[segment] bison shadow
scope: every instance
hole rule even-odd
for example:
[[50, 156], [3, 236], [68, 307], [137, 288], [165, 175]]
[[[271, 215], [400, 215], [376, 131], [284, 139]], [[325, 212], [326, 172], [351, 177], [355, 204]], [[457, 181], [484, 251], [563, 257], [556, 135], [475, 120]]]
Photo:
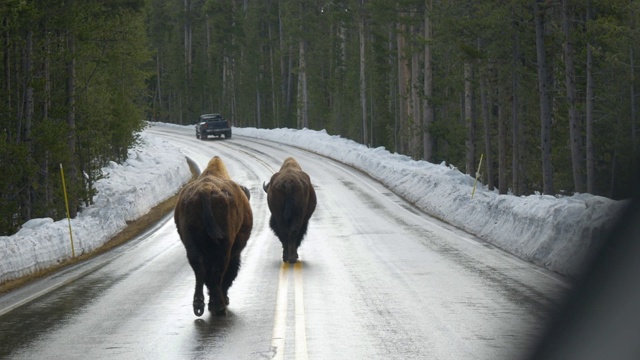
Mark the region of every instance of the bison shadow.
[[235, 317], [232, 311], [228, 311], [227, 316], [219, 316], [209, 313], [209, 314], [194, 320], [194, 325], [197, 335], [198, 341], [203, 341], [218, 340], [223, 338], [234, 325], [236, 321]]

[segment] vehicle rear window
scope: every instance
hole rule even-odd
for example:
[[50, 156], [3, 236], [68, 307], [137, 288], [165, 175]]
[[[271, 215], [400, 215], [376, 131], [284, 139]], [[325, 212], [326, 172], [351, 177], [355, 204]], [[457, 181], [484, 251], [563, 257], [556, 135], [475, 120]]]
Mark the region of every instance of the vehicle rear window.
[[217, 117], [204, 117], [203, 116], [202, 121], [208, 121], [206, 122], [215, 121], [222, 121], [226, 120], [224, 118], [220, 116], [215, 116]]

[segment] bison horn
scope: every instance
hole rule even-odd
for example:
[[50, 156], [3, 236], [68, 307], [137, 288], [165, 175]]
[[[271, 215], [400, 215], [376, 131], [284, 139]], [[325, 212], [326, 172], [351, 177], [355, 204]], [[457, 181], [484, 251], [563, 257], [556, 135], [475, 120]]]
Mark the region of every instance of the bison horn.
[[241, 185], [240, 186], [246, 196], [249, 201], [251, 197], [250, 193], [250, 190], [246, 187]]
[[269, 184], [266, 184], [264, 181], [263, 184], [263, 190], [266, 192], [268, 192]]

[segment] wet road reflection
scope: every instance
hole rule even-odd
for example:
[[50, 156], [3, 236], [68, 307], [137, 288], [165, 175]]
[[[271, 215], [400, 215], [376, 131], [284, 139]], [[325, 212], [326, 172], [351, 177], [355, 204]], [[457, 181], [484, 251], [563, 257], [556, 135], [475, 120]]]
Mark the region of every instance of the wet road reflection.
[[[213, 155], [220, 155], [228, 165], [229, 173], [250, 187], [255, 229], [243, 253], [240, 272], [229, 292], [230, 302], [228, 317], [213, 316], [207, 311], [198, 319], [192, 313], [194, 278], [171, 218], [153, 234], [129, 244], [108, 260], [100, 262], [78, 276], [68, 274], [67, 284], [10, 311], [0, 296], [0, 359], [307, 359], [357, 358], [362, 359], [513, 359], [536, 337], [549, 311], [567, 289], [565, 282], [421, 213], [361, 172], [298, 149], [237, 137], [229, 141], [194, 142], [192, 133], [176, 129], [157, 130], [197, 162], [204, 163]], [[286, 156], [295, 155], [314, 181], [319, 202], [300, 250], [300, 264], [282, 267], [281, 246], [268, 227], [269, 212], [261, 185]]]
[[[229, 317], [216, 317], [207, 312], [200, 318], [194, 318], [191, 307], [193, 279], [192, 271], [187, 262], [182, 244], [175, 237], [173, 223], [168, 222], [157, 235], [105, 265], [67, 285], [0, 316], [0, 359], [40, 358], [55, 359], [84, 358], [101, 359], [125, 358], [210, 359], [213, 354], [231, 358], [268, 358], [273, 307], [269, 302], [275, 295], [275, 285], [270, 281], [264, 281], [250, 273], [259, 269], [254, 265], [246, 265], [246, 275], [238, 277], [236, 287], [230, 290], [231, 304]], [[257, 298], [247, 294], [247, 288], [265, 292], [265, 297]], [[276, 279], [277, 270], [273, 269], [273, 279]]]

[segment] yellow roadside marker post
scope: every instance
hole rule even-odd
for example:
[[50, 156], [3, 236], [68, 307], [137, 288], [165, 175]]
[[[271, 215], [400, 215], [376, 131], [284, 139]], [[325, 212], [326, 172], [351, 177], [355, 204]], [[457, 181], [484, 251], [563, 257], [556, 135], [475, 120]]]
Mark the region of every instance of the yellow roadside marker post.
[[479, 160], [478, 170], [476, 171], [476, 175], [472, 192], [472, 198], [474, 197], [476, 186], [478, 179], [480, 176], [480, 171], [483, 159], [483, 154], [481, 154], [480, 161]]
[[72, 254], [72, 258], [75, 258], [75, 254], [74, 245], [73, 241], [71, 224], [70, 220], [70, 216], [68, 200], [65, 181], [64, 173], [62, 164], [60, 162], [60, 167], [62, 182], [64, 196], [67, 215], [71, 246]]

